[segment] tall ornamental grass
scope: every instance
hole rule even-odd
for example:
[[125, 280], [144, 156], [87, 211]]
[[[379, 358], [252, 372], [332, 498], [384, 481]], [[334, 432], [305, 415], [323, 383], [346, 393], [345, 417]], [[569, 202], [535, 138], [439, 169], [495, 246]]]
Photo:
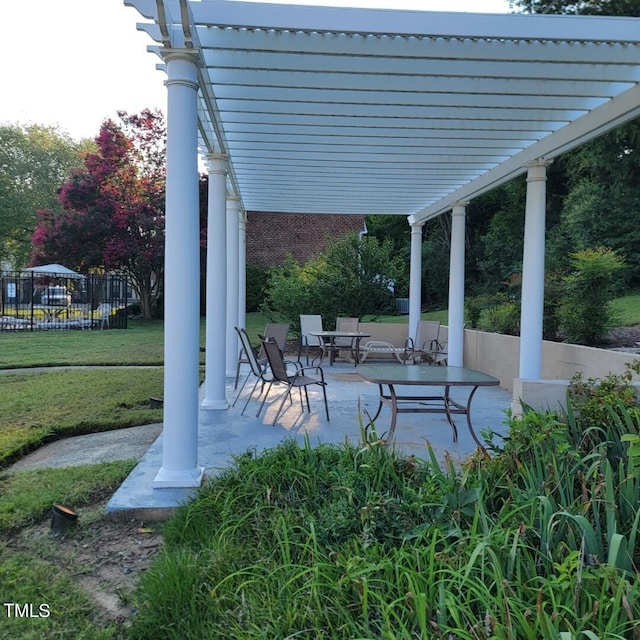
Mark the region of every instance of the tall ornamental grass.
[[303, 445], [289, 442], [259, 455], [250, 451], [236, 459], [234, 466], [212, 480], [166, 524], [166, 547], [143, 579], [136, 600], [138, 611], [131, 633], [133, 638], [394, 639], [432, 638], [446, 640], [640, 639], [640, 422], [633, 406], [619, 402], [614, 393], [610, 407], [612, 419], [596, 440], [587, 439], [589, 412], [577, 405], [565, 416], [528, 411], [521, 417], [508, 416], [510, 431], [505, 442], [491, 444], [491, 456], [478, 453], [457, 468], [449, 458], [441, 465], [432, 450], [426, 460], [400, 457], [385, 447], [371, 428], [364, 432], [362, 445]]

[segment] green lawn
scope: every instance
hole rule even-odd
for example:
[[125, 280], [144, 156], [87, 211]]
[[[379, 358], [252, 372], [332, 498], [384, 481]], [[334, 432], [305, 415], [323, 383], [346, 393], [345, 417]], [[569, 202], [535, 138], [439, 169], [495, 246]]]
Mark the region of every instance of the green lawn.
[[163, 363], [163, 333], [164, 327], [162, 321], [129, 321], [129, 329], [115, 330], [29, 332], [25, 333], [13, 332], [0, 333], [0, 368], [8, 368], [65, 365], [96, 365], [155, 364], [159, 365]]
[[616, 317], [616, 322], [618, 326], [634, 326], [640, 324], [640, 294], [630, 294], [616, 299], [615, 299], [612, 304]]
[[[114, 492], [135, 466], [135, 460], [122, 461], [57, 469], [41, 469], [0, 474], [0, 582], [3, 598], [8, 602], [34, 604], [36, 612], [40, 612], [39, 605], [46, 605], [46, 617], [9, 617], [4, 610], [0, 617], [0, 638], [14, 638], [24, 640], [50, 640], [66, 638], [81, 638], [85, 640], [123, 640], [122, 625], [106, 621], [100, 609], [81, 585], [78, 579], [87, 569], [79, 564], [75, 552], [69, 560], [60, 550], [59, 539], [38, 528], [36, 524], [50, 517], [52, 504], [58, 502], [71, 505], [82, 512], [79, 522], [70, 536], [78, 546], [82, 544], [83, 536], [91, 536], [91, 522], [101, 517], [101, 510], [95, 506]], [[36, 525], [21, 537], [20, 529]], [[128, 594], [122, 591], [120, 595], [124, 599]]]
[[149, 398], [163, 395], [163, 371], [162, 366], [148, 369], [79, 369], [9, 374], [0, 376], [0, 394], [3, 398], [0, 408], [0, 466], [50, 439], [83, 433], [90, 433], [162, 421], [162, 410], [150, 409]]
[[[135, 364], [151, 365], [163, 363], [163, 323], [159, 321], [130, 321], [128, 330], [13, 333], [0, 333], [0, 368], [9, 368], [66, 365], [112, 365]], [[640, 294], [630, 294], [613, 300], [613, 305], [620, 326], [630, 326], [640, 324]], [[247, 313], [246, 326], [248, 333], [255, 345], [259, 344], [258, 334], [263, 332], [266, 324], [274, 320], [263, 313]], [[398, 316], [371, 316], [361, 319], [365, 321], [394, 322], [408, 322], [408, 315]], [[447, 309], [422, 313], [422, 319], [438, 320], [447, 325], [448, 317]], [[205, 345], [205, 320], [201, 319], [201, 345]]]

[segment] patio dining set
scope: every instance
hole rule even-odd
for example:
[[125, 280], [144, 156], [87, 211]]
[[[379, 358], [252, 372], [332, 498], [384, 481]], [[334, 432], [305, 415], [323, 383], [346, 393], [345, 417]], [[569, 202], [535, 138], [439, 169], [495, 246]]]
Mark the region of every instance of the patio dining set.
[[[235, 327], [241, 345], [236, 372], [235, 389], [239, 383], [242, 364], [249, 365], [249, 370], [238, 391], [232, 406], [236, 405], [250, 379], [254, 378], [253, 386], [244, 399], [243, 415], [256, 393], [262, 396], [255, 416], [260, 417], [273, 386], [284, 388], [271, 424], [276, 424], [293, 389], [298, 389], [301, 411], [310, 410], [308, 387], [317, 387], [321, 390], [326, 420], [330, 420], [327, 396], [327, 377], [322, 365], [326, 358], [331, 368], [338, 359], [343, 359], [355, 366], [355, 371], [363, 381], [379, 385], [379, 404], [371, 422], [376, 421], [385, 405], [391, 409], [391, 420], [387, 436], [387, 444], [393, 441], [398, 415], [402, 413], [444, 413], [453, 431], [453, 441], [457, 441], [457, 429], [453, 415], [465, 415], [470, 434], [480, 449], [485, 448], [474, 432], [470, 413], [472, 400], [479, 387], [499, 385], [498, 379], [484, 373], [462, 367], [448, 365], [446, 343], [439, 341], [440, 322], [421, 321], [415, 336], [406, 338], [404, 345], [372, 338], [371, 332], [362, 329], [357, 318], [337, 318], [335, 329], [325, 330], [320, 315], [301, 315], [297, 355], [285, 354], [290, 325], [286, 323], [268, 323], [260, 336], [260, 346], [257, 351], [244, 328]], [[451, 388], [468, 390], [465, 402], [458, 402], [451, 397]], [[377, 360], [375, 364], [363, 364], [366, 359]], [[442, 390], [434, 394], [433, 387]]]

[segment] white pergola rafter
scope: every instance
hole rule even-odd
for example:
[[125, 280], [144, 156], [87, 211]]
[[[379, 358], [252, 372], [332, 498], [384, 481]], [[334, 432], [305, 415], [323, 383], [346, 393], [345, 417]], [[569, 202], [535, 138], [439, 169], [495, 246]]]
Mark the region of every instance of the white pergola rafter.
[[264, 4], [226, 0], [126, 0], [154, 22], [140, 25], [160, 46], [155, 49], [161, 56], [166, 49], [195, 49], [200, 62], [199, 127], [203, 151], [229, 154], [229, 180], [244, 209], [312, 213], [389, 213], [409, 216], [413, 223], [448, 211], [454, 202], [476, 196], [524, 172], [528, 162], [537, 157], [549, 158], [640, 114], [637, 92], [640, 79], [640, 19], [563, 16], [465, 14]]

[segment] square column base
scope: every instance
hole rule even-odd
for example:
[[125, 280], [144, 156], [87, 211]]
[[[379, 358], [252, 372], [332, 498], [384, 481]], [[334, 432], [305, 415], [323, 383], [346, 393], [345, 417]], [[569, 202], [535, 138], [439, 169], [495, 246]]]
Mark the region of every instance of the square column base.
[[224, 410], [229, 409], [229, 404], [226, 399], [222, 400], [209, 400], [205, 398], [200, 405], [201, 409], [208, 410]]
[[153, 481], [153, 488], [186, 488], [201, 487], [204, 477], [204, 467], [197, 466], [194, 469], [182, 471], [168, 471], [161, 467]]

